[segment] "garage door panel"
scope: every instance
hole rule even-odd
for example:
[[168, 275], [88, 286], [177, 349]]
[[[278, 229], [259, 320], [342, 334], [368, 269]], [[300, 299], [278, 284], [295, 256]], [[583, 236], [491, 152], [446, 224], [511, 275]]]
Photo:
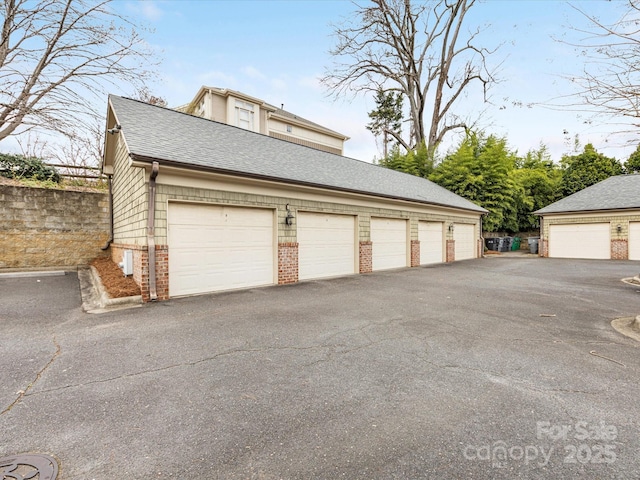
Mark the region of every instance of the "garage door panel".
[[444, 224], [441, 222], [419, 222], [420, 261], [421, 264], [443, 263], [444, 247]]
[[456, 261], [476, 258], [476, 247], [475, 226], [468, 224], [454, 224], [454, 231], [453, 233], [455, 245], [455, 259]]
[[401, 219], [371, 218], [370, 228], [372, 247], [372, 264], [373, 270], [380, 270], [405, 267], [407, 266], [407, 220]]
[[555, 258], [607, 259], [611, 257], [610, 227], [610, 223], [595, 223], [593, 224], [557, 224], [549, 226], [549, 256]]
[[169, 204], [169, 287], [171, 296], [185, 295], [271, 284], [273, 283], [274, 246], [273, 233], [273, 214], [272, 210], [237, 207], [179, 204]]
[[355, 216], [345, 215], [305, 212], [298, 212], [297, 225], [299, 268], [299, 276], [300, 280], [346, 275], [355, 273]]
[[640, 222], [629, 222], [629, 234], [628, 251], [630, 260], [640, 260]]

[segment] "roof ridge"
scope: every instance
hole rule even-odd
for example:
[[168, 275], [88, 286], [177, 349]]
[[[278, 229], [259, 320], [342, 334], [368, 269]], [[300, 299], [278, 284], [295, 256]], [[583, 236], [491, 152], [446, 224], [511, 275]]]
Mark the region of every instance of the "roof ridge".
[[[316, 149], [216, 121], [117, 95], [110, 95], [110, 101], [116, 115], [122, 125], [130, 154], [143, 158], [154, 158], [195, 168], [225, 170], [231, 172], [242, 172], [249, 176], [277, 178], [284, 182], [311, 184], [329, 189], [356, 191], [368, 195], [389, 197], [478, 212], [487, 212], [484, 208], [424, 178], [393, 170], [362, 160]], [[221, 141], [213, 142], [214, 136]], [[256, 141], [250, 141], [250, 134]]]

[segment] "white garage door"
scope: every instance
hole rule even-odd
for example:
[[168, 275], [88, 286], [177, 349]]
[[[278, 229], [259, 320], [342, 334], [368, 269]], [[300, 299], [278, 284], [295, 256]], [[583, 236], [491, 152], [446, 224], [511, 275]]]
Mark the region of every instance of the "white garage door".
[[595, 223], [593, 224], [561, 224], [549, 226], [549, 257], [562, 258], [603, 259], [609, 259], [611, 246], [610, 239], [610, 223]]
[[372, 266], [373, 270], [380, 270], [403, 267], [407, 267], [407, 220], [400, 219], [371, 218], [370, 228], [372, 247]]
[[640, 260], [640, 222], [629, 222], [629, 234], [628, 251], [630, 260]]
[[299, 212], [297, 216], [297, 235], [299, 247], [299, 279], [307, 279], [329, 277], [355, 273], [355, 216]]
[[254, 286], [274, 284], [274, 244], [273, 233], [274, 215], [272, 210], [236, 207], [195, 205], [173, 203], [169, 205], [168, 222], [169, 268], [169, 292], [171, 296], [187, 295]]
[[453, 234], [455, 245], [455, 261], [470, 259], [476, 258], [476, 254], [475, 226], [468, 224], [454, 224], [454, 230]]
[[443, 233], [444, 231], [442, 222], [427, 222], [421, 221], [419, 224], [419, 231], [418, 231], [420, 246], [420, 264], [430, 264], [443, 262], [443, 254], [444, 250], [443, 245]]

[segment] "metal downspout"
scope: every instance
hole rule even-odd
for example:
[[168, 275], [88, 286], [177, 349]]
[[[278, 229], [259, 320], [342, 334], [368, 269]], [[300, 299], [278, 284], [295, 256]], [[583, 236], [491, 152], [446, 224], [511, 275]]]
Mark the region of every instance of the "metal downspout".
[[154, 161], [152, 165], [152, 169], [149, 182], [149, 199], [147, 235], [149, 272], [149, 289], [150, 301], [157, 301], [156, 268], [155, 232], [155, 210], [156, 188], [156, 178], [159, 172], [159, 163]]
[[480, 258], [484, 258], [485, 254], [484, 253], [484, 248], [485, 246], [483, 234], [483, 219], [486, 214], [482, 214], [481, 216], [480, 214], [480, 243], [481, 241], [480, 250]]
[[107, 175], [108, 189], [109, 206], [110, 222], [110, 227], [109, 236], [105, 244], [101, 249], [103, 250], [107, 250], [114, 239], [114, 227], [113, 204], [112, 179], [112, 175]]

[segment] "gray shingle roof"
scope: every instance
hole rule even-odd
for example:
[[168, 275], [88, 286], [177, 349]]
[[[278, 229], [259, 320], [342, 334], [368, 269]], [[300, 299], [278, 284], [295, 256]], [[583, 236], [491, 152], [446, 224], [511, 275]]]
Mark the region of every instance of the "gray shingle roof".
[[542, 215], [554, 213], [612, 210], [640, 208], [640, 174], [614, 176], [593, 185], [551, 204], [533, 213]]
[[358, 192], [376, 196], [394, 198], [446, 206], [482, 213], [487, 212], [483, 208], [425, 179], [391, 170], [365, 162], [321, 151], [172, 110], [113, 95], [109, 99], [131, 155], [140, 159], [152, 159], [189, 168], [199, 168], [237, 175], [264, 178], [282, 182], [316, 186], [328, 189]]

